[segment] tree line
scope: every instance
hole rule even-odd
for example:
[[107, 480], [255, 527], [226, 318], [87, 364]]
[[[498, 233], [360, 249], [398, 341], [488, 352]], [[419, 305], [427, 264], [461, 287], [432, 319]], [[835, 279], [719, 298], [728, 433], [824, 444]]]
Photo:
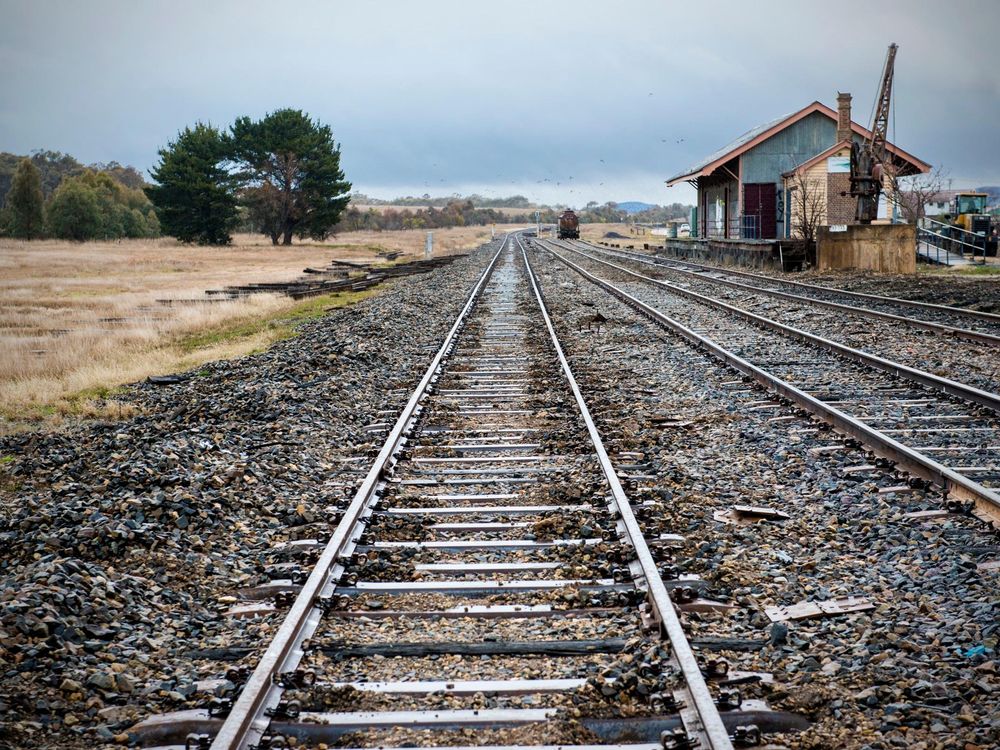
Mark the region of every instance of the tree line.
[[293, 236], [323, 239], [335, 228], [348, 203], [350, 186], [340, 166], [340, 146], [334, 141], [331, 129], [299, 110], [280, 109], [257, 120], [241, 116], [226, 131], [202, 122], [184, 129], [175, 140], [159, 151], [160, 160], [151, 173], [156, 183], [144, 189], [156, 208], [163, 231], [185, 242], [204, 244], [229, 244], [233, 231], [242, 226], [268, 236], [274, 244], [291, 245]]
[[27, 158], [6, 153], [0, 154], [0, 235], [26, 239], [49, 237], [74, 240], [158, 237], [160, 233], [160, 225], [152, 205], [141, 189], [143, 179], [135, 169], [113, 162], [85, 167], [72, 157], [58, 152], [40, 151]]
[[364, 210], [352, 205], [346, 210], [335, 228], [336, 232], [347, 231], [370, 230], [377, 231], [411, 229], [431, 229], [461, 226], [479, 226], [497, 223], [521, 223], [534, 222], [534, 214], [513, 216], [492, 208], [477, 207], [471, 199], [452, 199], [439, 209], [433, 206], [415, 210], [390, 208], [379, 210], [372, 208]]
[[630, 214], [626, 214], [615, 202], [607, 202], [601, 206], [594, 202], [590, 202], [578, 213], [581, 223], [617, 223], [626, 220], [636, 223], [650, 224], [663, 223], [673, 219], [688, 218], [692, 206], [679, 203], [674, 203], [664, 206], [657, 205], [645, 210]]
[[424, 208], [431, 207], [442, 208], [456, 201], [470, 201], [476, 206], [482, 208], [512, 208], [535, 209], [535, 205], [522, 195], [494, 198], [487, 198], [475, 193], [464, 197], [457, 193], [450, 196], [434, 197], [426, 193], [420, 197], [408, 196], [400, 197], [390, 200], [375, 198], [359, 192], [355, 192], [350, 195], [353, 204], [372, 205], [410, 206]]

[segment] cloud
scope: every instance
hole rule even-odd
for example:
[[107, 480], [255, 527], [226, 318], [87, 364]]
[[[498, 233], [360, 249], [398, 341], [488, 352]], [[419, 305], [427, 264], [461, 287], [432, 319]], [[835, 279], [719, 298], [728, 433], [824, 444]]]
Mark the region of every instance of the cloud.
[[363, 3], [300, 2], [279, 8], [267, 2], [155, 3], [97, 0], [82, 4], [0, 1], [0, 62], [0, 149], [24, 152], [38, 147], [65, 150], [87, 161], [119, 160], [146, 169], [156, 160], [156, 150], [186, 125], [202, 119], [219, 124], [286, 106], [300, 107], [330, 125], [343, 145], [345, 169], [357, 188], [378, 194], [403, 185], [450, 193], [457, 186], [516, 192], [556, 201], [555, 181], [567, 191], [562, 201], [615, 199], [676, 200], [661, 180], [750, 128], [817, 99], [833, 105], [838, 89], [855, 94], [855, 119], [866, 124], [888, 42], [901, 44], [897, 65], [895, 139], [908, 151], [959, 174], [1000, 183], [1000, 50], [989, 38], [1000, 17], [1000, 4], [959, 0], [948, 16], [959, 19], [949, 33], [942, 33], [940, 4], [914, 0], [878, 3], [849, 0], [831, 8], [796, 2], [769, 2], [764, 7], [723, 0], [708, 5], [664, 0], [619, 3], [511, 0], [503, 4], [428, 1]]

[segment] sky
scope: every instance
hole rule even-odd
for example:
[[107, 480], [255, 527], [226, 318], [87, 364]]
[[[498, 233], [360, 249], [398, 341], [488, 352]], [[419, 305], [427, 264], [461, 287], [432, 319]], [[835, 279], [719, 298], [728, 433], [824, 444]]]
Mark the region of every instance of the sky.
[[854, 94], [854, 119], [867, 127], [888, 43], [898, 42], [890, 141], [950, 174], [955, 188], [1000, 183], [1000, 0], [882, 0], [875, 2], [617, 0], [505, 0], [501, 2], [404, 1], [104, 0], [0, 0], [0, 150], [21, 153], [44, 148], [70, 153], [86, 163], [116, 160], [146, 171], [157, 162], [157, 150], [198, 120], [226, 127], [239, 115], [259, 116], [282, 107], [299, 108], [331, 127], [342, 148], [342, 165], [355, 190], [379, 197], [477, 192], [491, 197], [520, 193], [536, 201], [577, 206], [594, 201], [693, 202], [693, 191], [686, 184], [668, 189], [663, 181], [749, 129], [818, 100], [835, 108], [838, 90]]

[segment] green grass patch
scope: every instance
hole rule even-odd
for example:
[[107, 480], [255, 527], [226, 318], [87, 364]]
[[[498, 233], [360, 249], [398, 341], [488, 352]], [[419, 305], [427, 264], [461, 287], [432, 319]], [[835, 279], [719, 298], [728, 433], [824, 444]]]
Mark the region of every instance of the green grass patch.
[[972, 266], [959, 268], [956, 272], [961, 275], [966, 276], [987, 276], [1000, 275], [1000, 265], [983, 265], [981, 266]]
[[996, 264], [977, 265], [953, 267], [935, 266], [924, 264], [918, 265], [918, 272], [927, 275], [947, 277], [960, 276], [993, 276], [1000, 275], [1000, 265]]
[[236, 343], [241, 340], [263, 336], [268, 345], [297, 336], [296, 327], [304, 322], [319, 318], [332, 310], [354, 304], [375, 294], [375, 289], [356, 292], [341, 292], [315, 296], [298, 301], [293, 307], [270, 316], [225, 324], [181, 337], [177, 344], [183, 354], [190, 354], [205, 348]]

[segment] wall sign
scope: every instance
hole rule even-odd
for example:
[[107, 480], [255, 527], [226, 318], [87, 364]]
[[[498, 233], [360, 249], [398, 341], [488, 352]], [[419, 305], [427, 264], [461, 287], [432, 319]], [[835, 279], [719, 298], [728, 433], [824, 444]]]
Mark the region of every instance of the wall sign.
[[828, 173], [850, 173], [850, 156], [833, 156], [827, 158], [827, 169]]

